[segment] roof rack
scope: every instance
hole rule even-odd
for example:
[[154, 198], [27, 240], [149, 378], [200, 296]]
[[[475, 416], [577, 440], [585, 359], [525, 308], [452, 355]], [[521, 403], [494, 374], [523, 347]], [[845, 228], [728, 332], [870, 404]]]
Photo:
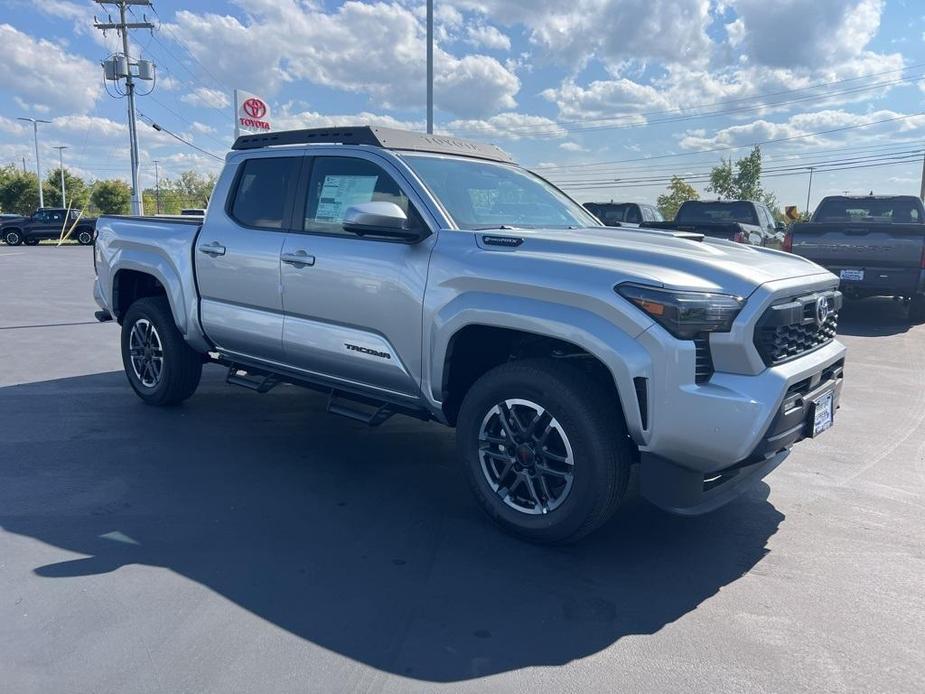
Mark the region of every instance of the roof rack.
[[513, 164], [512, 157], [497, 146], [448, 136], [427, 134], [410, 131], [374, 126], [352, 126], [339, 128], [320, 128], [284, 131], [240, 136], [232, 146], [232, 150], [247, 150], [279, 145], [338, 144], [366, 145], [393, 150], [402, 150], [462, 155]]

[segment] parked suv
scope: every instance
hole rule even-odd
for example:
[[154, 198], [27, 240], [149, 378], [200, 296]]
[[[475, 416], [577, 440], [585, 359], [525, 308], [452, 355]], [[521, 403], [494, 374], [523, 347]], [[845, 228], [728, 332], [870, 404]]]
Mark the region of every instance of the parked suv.
[[587, 202], [583, 206], [605, 225], [610, 226], [638, 226], [644, 222], [663, 222], [664, 218], [656, 207], [642, 203], [627, 202], [621, 203], [605, 203]]
[[22, 216], [0, 220], [0, 237], [9, 245], [36, 245], [42, 240], [60, 238], [63, 229], [66, 233], [74, 226], [69, 236], [83, 245], [93, 244], [96, 219], [80, 217], [80, 210], [57, 208], [39, 208], [30, 217]]
[[642, 494], [661, 507], [682, 514], [704, 513], [725, 503], [781, 463], [794, 443], [829, 429], [840, 397], [845, 349], [834, 337], [840, 300], [837, 278], [810, 261], [785, 253], [684, 233], [604, 227], [566, 194], [512, 162], [502, 150], [480, 143], [382, 128], [352, 127], [249, 135], [238, 138], [218, 180], [205, 220], [101, 217], [95, 250], [97, 317], [122, 323], [122, 357], [129, 384], [150, 405], [174, 405], [195, 393], [205, 361], [225, 366], [229, 383], [265, 392], [283, 381], [325, 391], [330, 412], [375, 425], [399, 413], [456, 427], [460, 462], [477, 499], [489, 516], [510, 531], [536, 542], [571, 542], [601, 525], [622, 503], [632, 467], [638, 466]]

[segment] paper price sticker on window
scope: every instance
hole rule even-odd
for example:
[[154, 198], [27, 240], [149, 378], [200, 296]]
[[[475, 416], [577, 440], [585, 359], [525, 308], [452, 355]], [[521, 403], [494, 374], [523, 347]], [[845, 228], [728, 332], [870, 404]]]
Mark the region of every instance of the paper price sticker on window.
[[341, 222], [347, 209], [351, 206], [371, 201], [378, 181], [378, 176], [327, 175], [324, 180], [315, 217], [316, 221]]

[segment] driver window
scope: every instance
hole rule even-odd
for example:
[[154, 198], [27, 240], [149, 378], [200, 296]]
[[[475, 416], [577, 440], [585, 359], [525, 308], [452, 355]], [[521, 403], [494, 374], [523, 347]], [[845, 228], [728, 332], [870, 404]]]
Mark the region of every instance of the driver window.
[[313, 162], [309, 184], [303, 229], [310, 232], [355, 236], [343, 230], [344, 213], [352, 206], [364, 203], [381, 201], [395, 203], [409, 217], [409, 228], [419, 228], [421, 223], [409, 200], [392, 177], [376, 164], [364, 159], [344, 157], [316, 157]]

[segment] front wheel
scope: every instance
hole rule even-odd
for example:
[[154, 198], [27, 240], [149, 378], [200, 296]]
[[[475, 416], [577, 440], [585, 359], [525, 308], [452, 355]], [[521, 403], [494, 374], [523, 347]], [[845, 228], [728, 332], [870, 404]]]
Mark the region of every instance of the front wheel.
[[167, 299], [163, 297], [148, 297], [140, 299], [131, 305], [124, 317], [121, 341], [123, 366], [130, 384], [140, 398], [147, 404], [161, 406], [178, 404], [192, 395], [198, 386], [201, 376], [202, 358], [186, 344], [175, 324]]
[[470, 485], [485, 512], [508, 532], [535, 542], [559, 544], [577, 541], [603, 524], [618, 508], [626, 489], [631, 459], [630, 447], [617, 398], [581, 370], [553, 359], [534, 359], [506, 363], [486, 373], [472, 387], [462, 403], [457, 424], [457, 445]]
[[21, 232], [18, 230], [9, 230], [3, 233], [3, 239], [6, 244], [13, 246], [21, 244], [23, 239]]

